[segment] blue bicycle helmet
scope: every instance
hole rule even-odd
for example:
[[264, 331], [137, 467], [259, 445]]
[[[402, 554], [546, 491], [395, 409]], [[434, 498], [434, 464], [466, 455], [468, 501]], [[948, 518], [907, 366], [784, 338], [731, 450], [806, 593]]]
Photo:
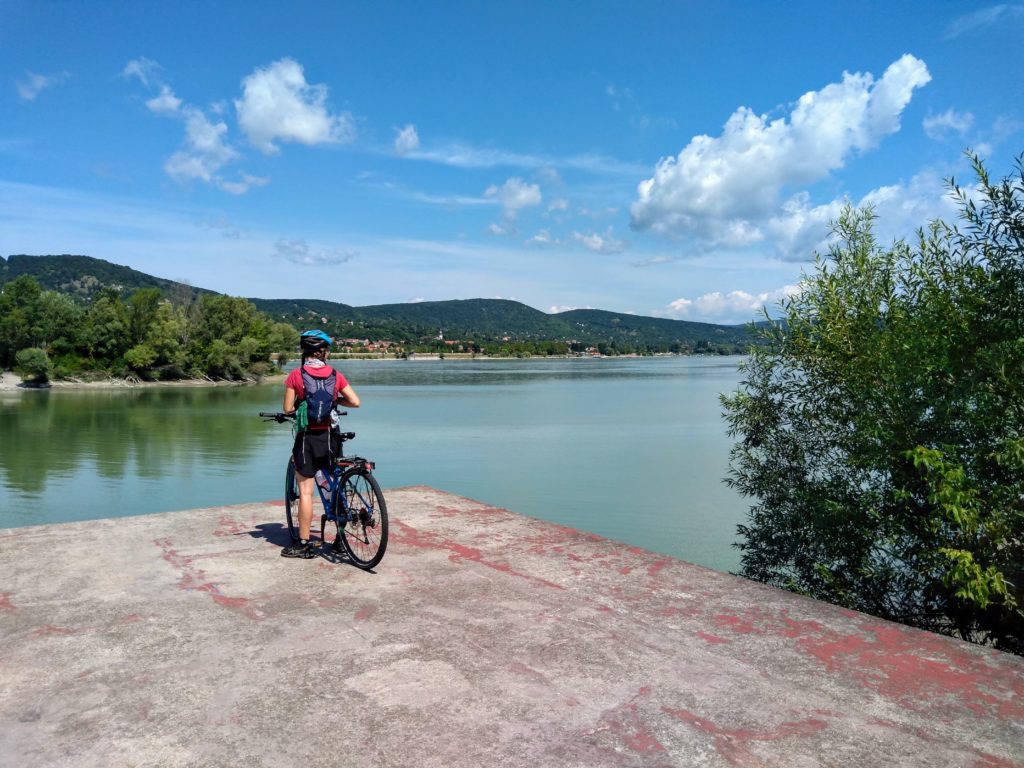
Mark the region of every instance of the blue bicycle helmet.
[[332, 345], [332, 338], [319, 329], [303, 331], [300, 337], [300, 344], [303, 351], [315, 351]]

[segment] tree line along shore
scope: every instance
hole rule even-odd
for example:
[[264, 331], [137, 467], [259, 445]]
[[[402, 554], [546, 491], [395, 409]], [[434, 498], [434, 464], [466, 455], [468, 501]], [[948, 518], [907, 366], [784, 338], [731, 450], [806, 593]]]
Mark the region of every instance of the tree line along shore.
[[[470, 333], [446, 339], [443, 331], [427, 330], [427, 321], [351, 319], [293, 308], [290, 314], [278, 311], [281, 304], [183, 288], [181, 284], [127, 288], [118, 284], [100, 284], [94, 277], [64, 277], [63, 290], [45, 287], [34, 275], [22, 273], [0, 285], [0, 368], [17, 372], [26, 382], [123, 380], [143, 382], [194, 380], [223, 381], [257, 380], [280, 369], [297, 354], [299, 328], [321, 327], [336, 337], [335, 354], [340, 357], [434, 357], [455, 359], [686, 354], [735, 354], [747, 352], [748, 329], [679, 323], [680, 327], [703, 326], [695, 338], [650, 329], [653, 324], [678, 322], [636, 318], [637, 327], [623, 332], [618, 315], [596, 311], [597, 320], [608, 323], [608, 336], [591, 328], [583, 339], [541, 337], [544, 331], [528, 313], [543, 314], [517, 303], [482, 300], [437, 303], [439, 315], [464, 323], [487, 322], [496, 305], [509, 304], [521, 316], [508, 319], [525, 327], [521, 333]], [[8, 264], [37, 267], [43, 275], [55, 264], [66, 273], [68, 262], [92, 269], [98, 264], [127, 273], [132, 270], [85, 257], [10, 257]], [[369, 333], [361, 338], [344, 338], [355, 329]], [[468, 303], [476, 314], [459, 316]], [[329, 302], [313, 302], [320, 309]]]

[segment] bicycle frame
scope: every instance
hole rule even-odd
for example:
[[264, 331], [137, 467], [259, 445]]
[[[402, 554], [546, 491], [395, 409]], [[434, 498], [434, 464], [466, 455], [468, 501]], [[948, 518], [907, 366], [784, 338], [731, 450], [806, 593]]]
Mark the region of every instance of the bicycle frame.
[[[351, 511], [347, 500], [343, 494], [339, 493], [342, 477], [349, 469], [356, 468], [364, 469], [371, 474], [375, 463], [361, 457], [340, 457], [335, 462], [328, 478], [328, 488], [324, 488], [319, 483], [315, 483], [324, 511], [323, 519], [344, 525], [355, 521], [355, 516]], [[360, 494], [360, 500], [366, 506], [366, 500]], [[341, 508], [341, 513], [337, 514], [333, 511]]]
[[[338, 528], [332, 551], [340, 551], [342, 546], [355, 566], [369, 571], [379, 563], [386, 549], [388, 526], [387, 506], [379, 485], [373, 475], [376, 463], [361, 456], [344, 456], [344, 443], [355, 438], [355, 433], [338, 431], [338, 455], [331, 463], [326, 473], [327, 482], [322, 485], [313, 478], [308, 478], [315, 484], [322, 508], [320, 544], [325, 543], [330, 522]], [[287, 528], [293, 543], [298, 542], [298, 527], [293, 516], [301, 495], [297, 487], [298, 481], [293, 460], [289, 460], [286, 476], [285, 501]], [[260, 412], [262, 418], [280, 423], [294, 419], [294, 413]], [[347, 415], [342, 411], [338, 411], [338, 416]]]

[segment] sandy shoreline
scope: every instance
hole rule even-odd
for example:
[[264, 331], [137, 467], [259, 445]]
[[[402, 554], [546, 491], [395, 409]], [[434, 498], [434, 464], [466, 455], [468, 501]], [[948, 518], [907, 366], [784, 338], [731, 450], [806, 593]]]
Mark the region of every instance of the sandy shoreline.
[[191, 379], [152, 382], [112, 378], [96, 381], [53, 381], [47, 386], [41, 387], [24, 384], [20, 376], [11, 371], [0, 371], [0, 391], [30, 391], [47, 389], [51, 391], [93, 389], [144, 388], [159, 387], [163, 388], [184, 387], [220, 387], [243, 386], [258, 383], [274, 382], [284, 379], [285, 374], [276, 374], [262, 377], [259, 381], [252, 380], [242, 381]]
[[[283, 381], [287, 372], [264, 376], [257, 380], [233, 381], [229, 380], [189, 379], [166, 381], [146, 381], [114, 378], [95, 381], [82, 381], [56, 380], [43, 387], [23, 383], [22, 378], [12, 371], [0, 371], [0, 392], [11, 391], [60, 390], [172, 387], [219, 387], [242, 386], [250, 384]], [[393, 357], [332, 357], [333, 361], [342, 364], [349, 361], [396, 361], [406, 362], [461, 361], [497, 361], [520, 360], [527, 361], [565, 359], [584, 359], [584, 355], [568, 355], [532, 356], [523, 358], [474, 355], [447, 354], [443, 357], [422, 352], [405, 360]], [[619, 355], [615, 359], [650, 357], [639, 355]], [[678, 355], [656, 354], [651, 357], [674, 357]], [[699, 358], [705, 355], [690, 355]]]

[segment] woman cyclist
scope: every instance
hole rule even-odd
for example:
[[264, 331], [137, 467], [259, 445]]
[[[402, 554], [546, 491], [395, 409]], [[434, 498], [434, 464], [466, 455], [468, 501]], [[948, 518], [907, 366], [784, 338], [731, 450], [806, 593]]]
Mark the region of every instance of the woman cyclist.
[[[284, 548], [281, 553], [284, 557], [315, 558], [315, 549], [309, 541], [313, 510], [314, 477], [318, 469], [330, 472], [334, 459], [339, 453], [338, 431], [333, 429], [329, 418], [324, 424], [310, 423], [296, 434], [293, 453], [299, 496], [298, 505], [299, 541]], [[306, 399], [306, 388], [327, 386], [333, 375], [335, 381], [330, 403], [352, 408], [360, 407], [360, 398], [342, 374], [327, 364], [328, 352], [332, 339], [321, 330], [310, 330], [301, 333], [302, 364], [286, 377], [283, 409], [284, 413], [294, 413], [298, 404]]]

